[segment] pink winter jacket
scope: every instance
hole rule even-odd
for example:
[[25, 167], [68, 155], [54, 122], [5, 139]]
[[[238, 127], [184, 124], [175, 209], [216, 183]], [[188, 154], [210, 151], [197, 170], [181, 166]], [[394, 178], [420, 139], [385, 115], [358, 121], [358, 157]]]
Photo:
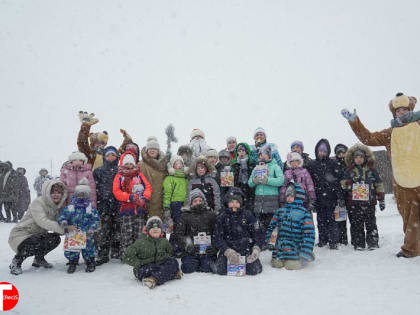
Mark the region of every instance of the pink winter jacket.
[[285, 193], [287, 186], [289, 182], [293, 181], [303, 186], [308, 196], [310, 201], [314, 202], [316, 198], [315, 190], [314, 186], [313, 181], [307, 169], [301, 167], [293, 169], [287, 169], [284, 173], [284, 183], [280, 190], [280, 202], [283, 203], [285, 202]]
[[66, 162], [62, 167], [61, 172], [60, 179], [67, 187], [68, 191], [68, 195], [66, 205], [69, 204], [74, 193], [75, 187], [83, 177], [88, 179], [91, 192], [90, 196], [91, 200], [92, 206], [96, 208], [96, 188], [94, 178], [93, 179], [92, 166], [89, 164], [85, 164], [79, 167], [72, 166], [71, 162]]

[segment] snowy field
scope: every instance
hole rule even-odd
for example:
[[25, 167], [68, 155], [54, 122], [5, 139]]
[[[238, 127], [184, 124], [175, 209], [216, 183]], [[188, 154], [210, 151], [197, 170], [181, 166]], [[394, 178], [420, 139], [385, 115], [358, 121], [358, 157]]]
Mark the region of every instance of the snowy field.
[[172, 281], [153, 290], [144, 287], [134, 279], [131, 268], [115, 260], [100, 267], [93, 274], [86, 274], [82, 264], [73, 276], [66, 273], [66, 261], [63, 255], [62, 245], [47, 256], [48, 260], [54, 264], [54, 270], [36, 269], [31, 266], [32, 258], [24, 262], [22, 275], [16, 277], [9, 274], [8, 266], [13, 254], [7, 243], [9, 231], [12, 225], [8, 224], [0, 224], [1, 261], [0, 280], [13, 283], [20, 291], [20, 302], [10, 314], [150, 314], [224, 314], [361, 314], [420, 314], [420, 258], [406, 259], [394, 257], [403, 240], [401, 219], [391, 196], [387, 194], [387, 209], [378, 215], [378, 225], [381, 248], [375, 251], [356, 252], [349, 246], [343, 246], [337, 251], [332, 251], [326, 248], [315, 248], [316, 261], [306, 269], [299, 271], [276, 270], [270, 267], [270, 252], [262, 253], [263, 273], [257, 276], [240, 278], [197, 273], [184, 276], [182, 280]]

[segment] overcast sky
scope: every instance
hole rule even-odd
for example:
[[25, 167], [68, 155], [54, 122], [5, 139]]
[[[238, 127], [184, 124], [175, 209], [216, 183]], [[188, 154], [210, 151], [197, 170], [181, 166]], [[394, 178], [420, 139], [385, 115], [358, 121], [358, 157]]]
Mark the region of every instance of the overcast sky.
[[342, 107], [356, 108], [365, 125], [373, 131], [387, 128], [392, 117], [387, 107], [388, 102], [399, 90], [409, 95], [420, 96], [419, 74], [420, 66], [419, 1], [292, 1], [274, 0], [270, 1], [216, 0], [164, 1], [48, 0], [0, 0], [0, 136], [0, 160], [11, 160], [14, 165], [27, 167], [30, 182], [41, 167], [49, 168], [52, 159], [54, 175], [71, 152], [77, 149], [76, 140], [80, 125], [77, 114], [80, 109], [95, 113], [101, 122], [92, 131], [107, 130], [110, 134], [109, 144], [119, 146], [122, 140], [119, 129], [124, 127], [142, 147], [149, 135], [156, 135], [164, 148], [166, 124], [173, 123], [181, 144], [188, 143], [191, 129], [200, 127], [206, 134], [207, 143], [219, 150], [224, 148], [226, 136], [234, 135], [241, 141], [251, 142], [255, 128], [262, 125], [267, 131], [268, 141], [278, 145], [284, 159], [292, 140], [299, 139], [305, 143], [305, 150], [312, 155], [315, 143], [322, 137], [328, 138], [333, 146], [340, 142], [350, 145], [357, 141], [350, 128], [340, 114]]

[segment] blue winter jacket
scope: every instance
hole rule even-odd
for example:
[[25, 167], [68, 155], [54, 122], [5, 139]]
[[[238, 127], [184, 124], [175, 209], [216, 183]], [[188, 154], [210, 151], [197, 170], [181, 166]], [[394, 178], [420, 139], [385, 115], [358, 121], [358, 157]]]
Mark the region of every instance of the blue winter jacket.
[[277, 210], [273, 216], [271, 221], [267, 229], [266, 240], [268, 242], [275, 228], [278, 227], [278, 235], [273, 256], [273, 258], [279, 259], [294, 260], [304, 259], [304, 261], [308, 261], [312, 260], [312, 255], [315, 239], [314, 224], [311, 214], [304, 208], [303, 204], [307, 195], [300, 184], [294, 184], [296, 189], [296, 196], [294, 202], [290, 203], [286, 203], [284, 207]]
[[92, 206], [89, 199], [82, 199], [73, 197], [70, 204], [62, 210], [57, 220], [60, 225], [65, 224], [69, 226], [72, 225], [78, 228], [79, 230], [87, 232], [88, 231], [92, 232], [98, 228], [99, 224], [99, 216], [97, 210], [94, 208]]
[[273, 158], [267, 165], [268, 169], [268, 179], [267, 184], [261, 184], [255, 185], [253, 182], [255, 167], [248, 181], [248, 184], [251, 188], [256, 186], [255, 195], [258, 196], [272, 195], [276, 196], [279, 195], [279, 187], [283, 186], [284, 180], [284, 176], [281, 168]]

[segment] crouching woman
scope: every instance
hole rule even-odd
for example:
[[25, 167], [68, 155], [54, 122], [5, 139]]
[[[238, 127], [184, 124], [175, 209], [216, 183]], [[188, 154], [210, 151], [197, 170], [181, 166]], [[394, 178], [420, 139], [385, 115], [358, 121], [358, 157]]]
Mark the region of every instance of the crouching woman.
[[66, 201], [67, 195], [67, 188], [60, 180], [49, 180], [42, 185], [41, 196], [34, 200], [19, 223], [11, 230], [9, 238], [9, 245], [16, 254], [9, 267], [11, 274], [18, 275], [22, 273], [22, 264], [25, 259], [35, 255], [32, 266], [37, 267], [52, 268], [52, 265], [46, 261], [44, 257], [59, 245], [61, 240], [59, 236], [64, 234], [64, 229], [58, 224], [57, 219], [60, 210]]

